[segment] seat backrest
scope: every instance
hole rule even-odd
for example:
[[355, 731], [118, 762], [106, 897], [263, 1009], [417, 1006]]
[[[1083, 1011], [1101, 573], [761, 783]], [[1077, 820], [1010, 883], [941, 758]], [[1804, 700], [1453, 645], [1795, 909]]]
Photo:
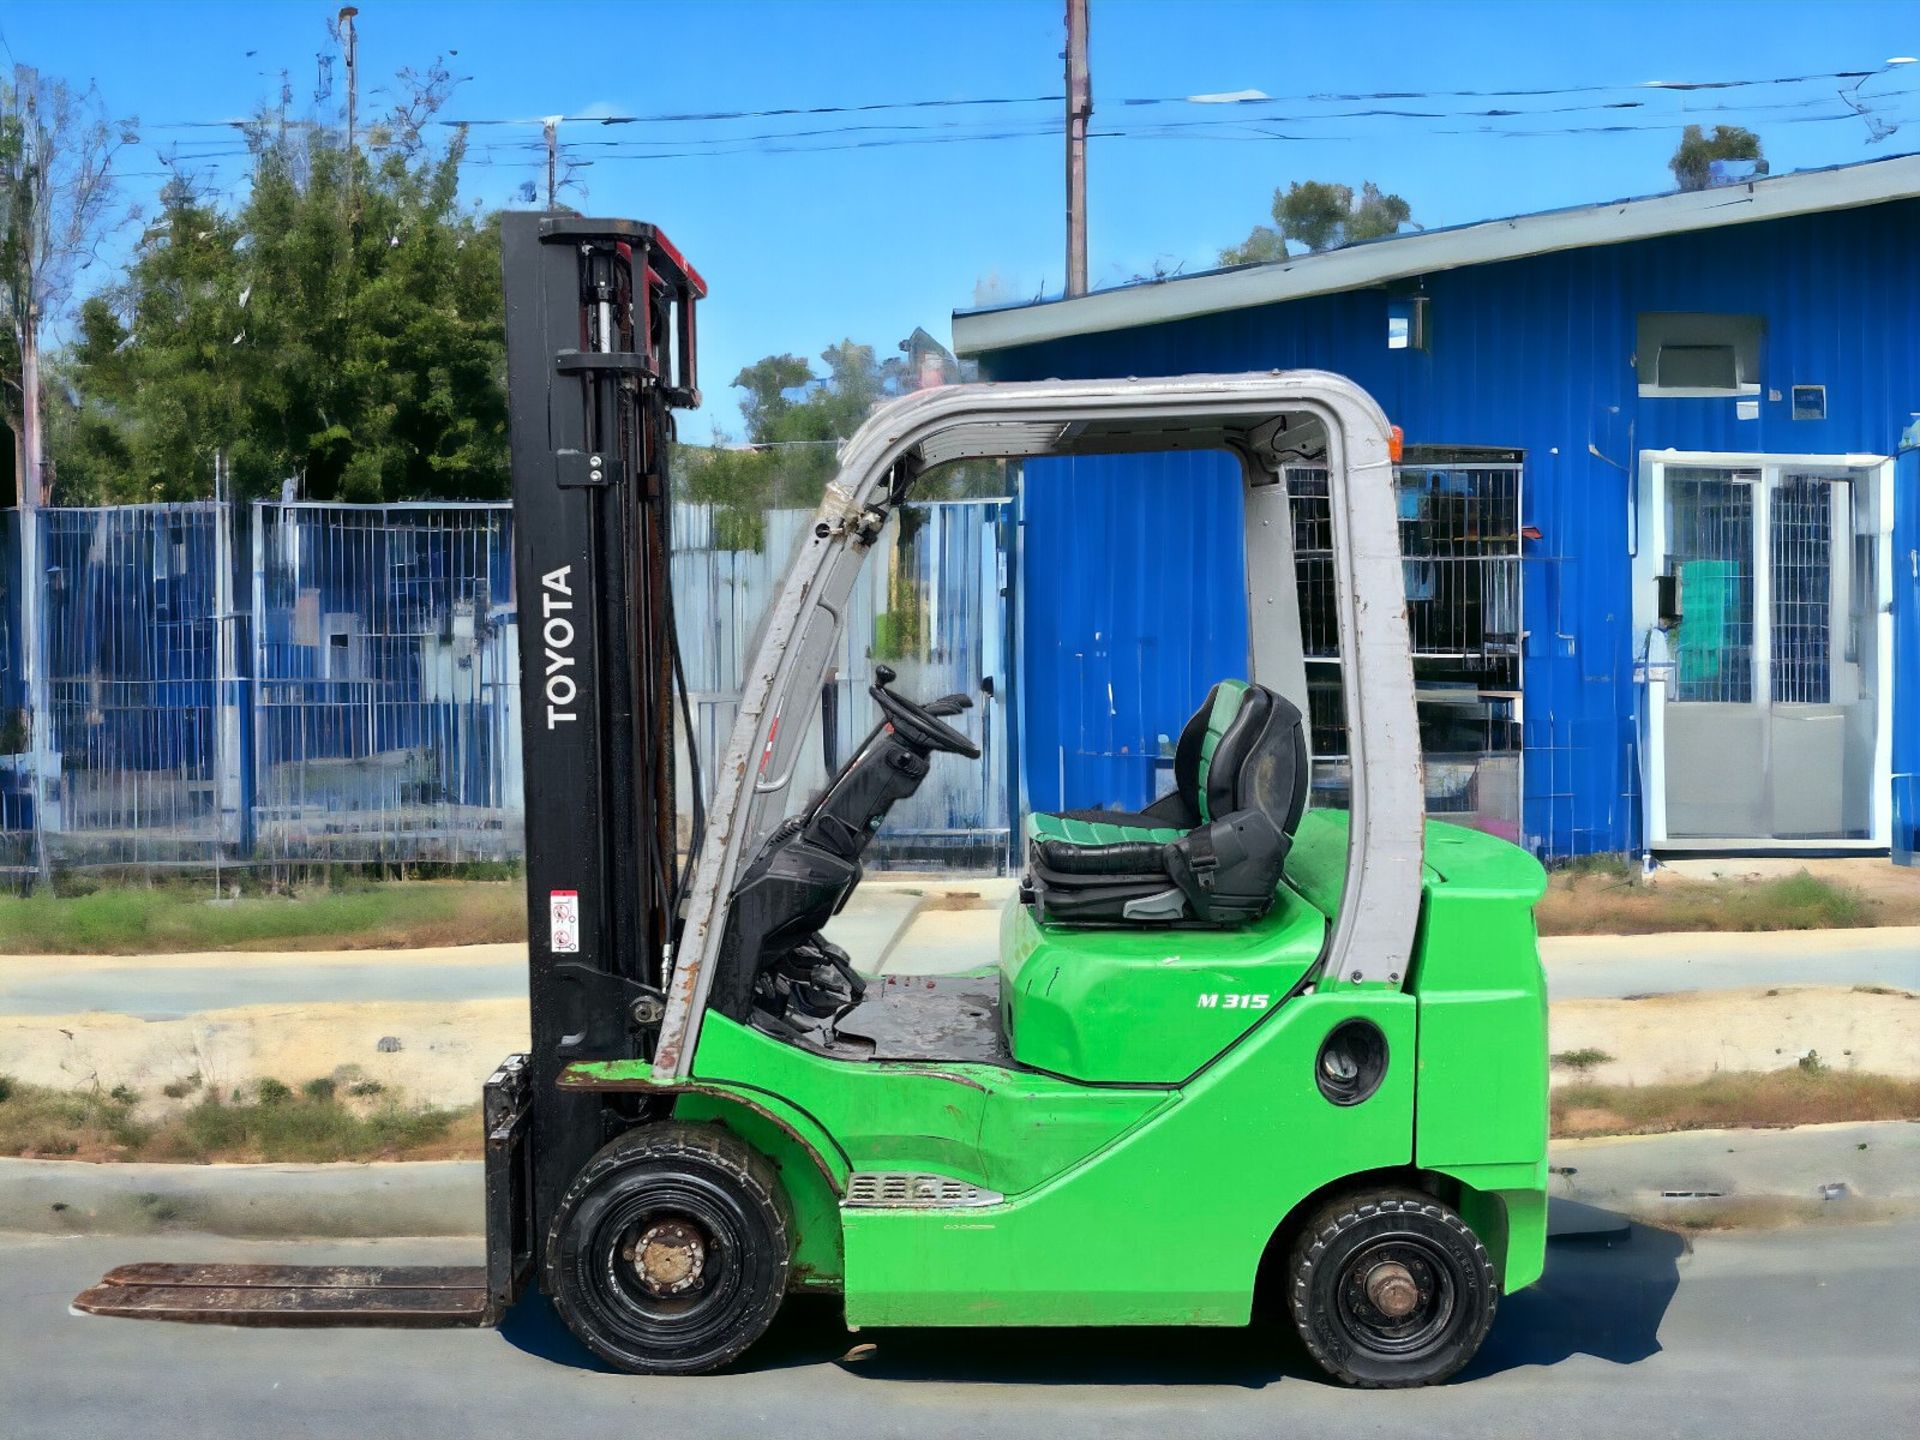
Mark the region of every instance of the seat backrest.
[[1238, 810], [1254, 809], [1266, 814], [1285, 835], [1294, 833], [1305, 807], [1309, 767], [1304, 723], [1299, 708], [1267, 687], [1235, 679], [1217, 683], [1183, 730], [1175, 754], [1175, 779], [1187, 807], [1203, 824]]

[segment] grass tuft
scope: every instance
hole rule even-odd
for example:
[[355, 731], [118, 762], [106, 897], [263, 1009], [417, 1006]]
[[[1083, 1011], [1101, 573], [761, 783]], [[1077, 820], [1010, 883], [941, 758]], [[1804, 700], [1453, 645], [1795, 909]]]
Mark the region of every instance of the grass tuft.
[[148, 1123], [135, 1117], [134, 1099], [90, 1091], [66, 1092], [7, 1080], [0, 1104], [0, 1155], [121, 1161], [249, 1162], [327, 1162], [470, 1157], [479, 1153], [478, 1108], [411, 1107], [390, 1096], [370, 1105], [351, 1105], [337, 1098], [329, 1081], [309, 1082], [297, 1089], [272, 1078], [256, 1082], [253, 1099], [241, 1100], [210, 1093], [164, 1119]]
[[1554, 1053], [1550, 1058], [1553, 1067], [1570, 1070], [1583, 1075], [1602, 1064], [1610, 1063], [1616, 1058], [1610, 1053], [1594, 1047], [1578, 1049]]
[[318, 889], [291, 896], [255, 896], [209, 904], [206, 887], [175, 884], [0, 897], [0, 954], [143, 954], [241, 949], [341, 949], [402, 948], [512, 941], [526, 938], [525, 891], [515, 882], [372, 882], [336, 889]]
[[1536, 913], [1541, 935], [1554, 935], [1721, 931], [1755, 932], [1864, 927], [1884, 923], [1873, 902], [1860, 890], [1803, 872], [1774, 879], [1715, 884], [1668, 879], [1656, 884], [1607, 878], [1603, 868], [1569, 869], [1556, 873]]

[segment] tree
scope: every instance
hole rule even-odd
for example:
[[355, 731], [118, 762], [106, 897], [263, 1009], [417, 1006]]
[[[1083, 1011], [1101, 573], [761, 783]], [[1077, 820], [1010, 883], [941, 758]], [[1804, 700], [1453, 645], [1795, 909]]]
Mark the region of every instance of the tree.
[[208, 494], [215, 452], [224, 452], [238, 497], [275, 495], [290, 478], [307, 498], [357, 501], [500, 497], [507, 489], [504, 335], [497, 225], [458, 201], [464, 131], [432, 144], [426, 125], [454, 86], [444, 65], [401, 74], [394, 110], [366, 127], [364, 148], [348, 152], [333, 126], [295, 120], [281, 103], [245, 129], [253, 166], [245, 196], [231, 208], [203, 195], [182, 175], [169, 182], [123, 282], [82, 307], [78, 336], [62, 361], [68, 403], [55, 407], [62, 489], [73, 500], [187, 499]]
[[[852, 435], [877, 404], [916, 389], [922, 373], [909, 356], [894, 354], [881, 358], [874, 347], [848, 339], [825, 348], [818, 357], [824, 374], [805, 358], [791, 354], [770, 355], [740, 370], [732, 384], [745, 393], [740, 405], [748, 434], [742, 447], [720, 435], [710, 446], [679, 446], [673, 464], [681, 497], [714, 507], [714, 541], [718, 548], [759, 550], [764, 542], [764, 514], [771, 509], [815, 506], [837, 470], [839, 444]], [[948, 498], [999, 493], [1002, 481], [998, 465], [976, 462], [944, 466], [926, 478], [915, 491], [919, 498]], [[968, 378], [960, 367], [952, 366], [952, 378]]]
[[10, 78], [0, 80], [0, 308], [6, 316], [0, 331], [0, 420], [12, 433], [13, 484], [23, 502], [44, 499], [40, 333], [64, 315], [78, 275], [93, 263], [99, 243], [127, 216], [118, 216], [112, 164], [121, 148], [138, 141], [136, 120], [111, 120], [93, 87], [79, 92], [62, 80], [44, 78], [27, 66], [16, 66]]
[[1271, 210], [1274, 226], [1256, 226], [1242, 244], [1220, 251], [1221, 265], [1260, 263], [1286, 258], [1290, 242], [1315, 253], [1348, 244], [1392, 234], [1411, 221], [1411, 207], [1402, 197], [1383, 193], [1371, 180], [1364, 183], [1357, 201], [1351, 186], [1317, 181], [1294, 182], [1284, 191], [1275, 189]]
[[1712, 183], [1711, 165], [1716, 161], [1755, 161], [1755, 173], [1763, 175], [1768, 171], [1759, 136], [1741, 126], [1716, 125], [1709, 137], [1697, 123], [1685, 126], [1681, 140], [1668, 164], [1682, 192], [1706, 190]]

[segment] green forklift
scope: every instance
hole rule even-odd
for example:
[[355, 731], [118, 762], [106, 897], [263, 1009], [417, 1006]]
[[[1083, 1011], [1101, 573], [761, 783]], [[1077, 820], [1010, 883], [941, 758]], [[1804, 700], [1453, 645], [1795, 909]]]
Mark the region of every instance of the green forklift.
[[[729, 740], [679, 825], [673, 779], [693, 736], [673, 619], [668, 453], [673, 409], [697, 404], [693, 313], [705, 284], [660, 232], [637, 223], [513, 214], [505, 225], [530, 912], [531, 1051], [506, 1061], [486, 1087], [488, 1256], [484, 1272], [291, 1272], [283, 1267], [125, 1267], [78, 1302], [104, 1314], [280, 1323], [486, 1323], [537, 1284], [576, 1336], [606, 1363], [640, 1374], [708, 1372], [748, 1354], [791, 1292], [838, 1293], [848, 1326], [1247, 1326], [1262, 1302], [1285, 1310], [1316, 1363], [1350, 1385], [1407, 1387], [1446, 1379], [1474, 1357], [1501, 1296], [1539, 1279], [1546, 1241], [1547, 1002], [1531, 912], [1545, 878], [1528, 854], [1492, 836], [1426, 820], [1391, 456], [1397, 440], [1377, 406], [1351, 382], [1319, 371], [940, 387], [884, 404], [851, 440], [764, 624]], [[795, 781], [857, 578], [924, 477], [946, 462], [1196, 449], [1229, 452], [1242, 466], [1251, 644], [1244, 675], [1222, 676], [1177, 739], [1169, 792], [1137, 814], [1095, 809], [1024, 816], [1024, 876], [976, 975], [892, 982], [863, 975], [823, 932], [862, 881], [862, 856], [891, 809], [933, 770], [980, 758], [972, 696], [909, 697], [886, 666], [873, 668], [873, 730], [814, 794]], [[1342, 695], [1352, 737], [1349, 808], [1312, 809], [1286, 467], [1308, 454], [1329, 473]]]

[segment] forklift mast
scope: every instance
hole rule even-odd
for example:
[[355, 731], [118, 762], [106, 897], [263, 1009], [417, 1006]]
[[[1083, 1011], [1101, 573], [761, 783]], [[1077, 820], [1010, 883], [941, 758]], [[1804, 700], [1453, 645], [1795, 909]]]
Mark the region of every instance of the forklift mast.
[[661, 231], [645, 223], [524, 213], [504, 215], [502, 236], [521, 683], [532, 1044], [523, 1081], [535, 1104], [498, 1107], [525, 1114], [524, 1171], [532, 1235], [544, 1234], [564, 1186], [605, 1139], [600, 1100], [558, 1090], [560, 1071], [578, 1060], [651, 1058], [680, 885], [675, 809], [675, 689], [681, 691], [670, 582], [671, 504], [667, 467], [676, 409], [697, 407], [695, 308], [706, 284]]

